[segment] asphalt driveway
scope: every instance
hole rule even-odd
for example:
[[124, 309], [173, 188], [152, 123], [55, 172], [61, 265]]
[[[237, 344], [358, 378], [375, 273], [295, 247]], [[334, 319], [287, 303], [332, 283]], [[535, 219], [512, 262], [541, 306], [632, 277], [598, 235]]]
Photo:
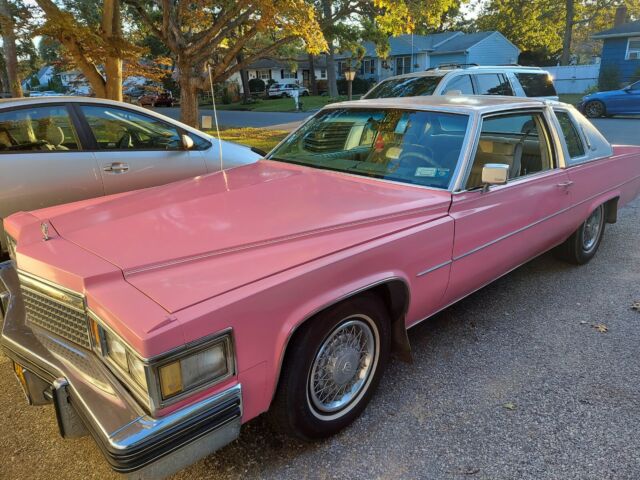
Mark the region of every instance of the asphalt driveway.
[[[412, 365], [392, 362], [369, 408], [354, 425], [332, 439], [307, 445], [273, 435], [261, 417], [244, 426], [240, 439], [177, 475], [175, 479], [369, 479], [373, 478], [474, 479], [553, 479], [634, 480], [640, 478], [640, 313], [630, 307], [640, 299], [640, 199], [620, 211], [618, 224], [607, 226], [604, 240], [593, 262], [581, 267], [570, 266], [545, 254], [410, 331], [415, 360]], [[27, 408], [6, 356], [0, 356], [0, 479], [49, 479], [117, 478], [108, 468], [92, 439], [60, 440], [51, 407]], [[621, 143], [637, 143], [638, 121]], [[616, 120], [602, 120], [603, 128]]]

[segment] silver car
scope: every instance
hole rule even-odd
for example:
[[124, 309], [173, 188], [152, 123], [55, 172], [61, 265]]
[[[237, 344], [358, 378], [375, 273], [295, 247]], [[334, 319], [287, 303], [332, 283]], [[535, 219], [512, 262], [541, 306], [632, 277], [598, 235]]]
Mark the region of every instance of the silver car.
[[[0, 255], [7, 249], [2, 220], [12, 213], [37, 209], [49, 206], [163, 184], [220, 170], [221, 165], [217, 139], [181, 123], [143, 108], [109, 100], [80, 97], [41, 97], [0, 100]], [[261, 156], [247, 147], [222, 141], [223, 168], [255, 162]]]

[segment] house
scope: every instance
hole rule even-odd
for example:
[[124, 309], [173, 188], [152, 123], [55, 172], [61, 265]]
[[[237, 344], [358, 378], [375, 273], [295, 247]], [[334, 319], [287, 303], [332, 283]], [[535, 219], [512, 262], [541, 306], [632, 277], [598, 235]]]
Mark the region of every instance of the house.
[[[361, 78], [378, 81], [390, 76], [420, 71], [450, 63], [486, 65], [504, 65], [517, 63], [520, 50], [498, 31], [480, 32], [467, 34], [455, 31], [426, 35], [403, 35], [389, 39], [389, 56], [384, 59], [379, 57], [372, 42], [364, 42], [365, 54], [360, 63], [358, 74]], [[343, 75], [344, 70], [348, 65], [352, 54], [348, 52], [336, 55], [339, 76]]]
[[[55, 74], [55, 67], [50, 65], [41, 67], [36, 73], [22, 82], [22, 86], [23, 90], [44, 89], [48, 89], [49, 82], [54, 78]], [[38, 81], [33, 81], [34, 77]]]
[[[271, 58], [265, 58], [259, 59], [249, 65], [247, 71], [249, 80], [256, 78], [262, 79], [267, 84], [271, 79], [275, 82], [297, 83], [309, 87], [310, 85], [311, 71], [308, 57], [304, 57], [295, 61], [289, 62]], [[314, 56], [314, 66], [315, 76], [318, 81], [327, 79], [326, 60], [323, 55]], [[239, 84], [240, 91], [242, 91], [242, 84], [239, 73], [235, 73], [228, 79]]]
[[76, 95], [87, 95], [91, 93], [91, 88], [89, 83], [82, 72], [79, 70], [71, 70], [69, 71], [65, 71], [60, 73], [61, 82], [64, 88], [70, 93]]
[[603, 41], [601, 60], [601, 72], [605, 72], [609, 69], [614, 68], [619, 72], [621, 83], [627, 83], [640, 77], [640, 21], [626, 22], [626, 8], [620, 7], [616, 13], [616, 19], [613, 28], [598, 33], [593, 36], [594, 39], [598, 39]]

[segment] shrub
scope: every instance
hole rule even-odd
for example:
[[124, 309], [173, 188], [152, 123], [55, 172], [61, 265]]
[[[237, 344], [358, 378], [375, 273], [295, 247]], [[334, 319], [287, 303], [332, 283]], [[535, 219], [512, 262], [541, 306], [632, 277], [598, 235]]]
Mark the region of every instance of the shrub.
[[618, 67], [614, 65], [603, 65], [600, 69], [598, 84], [598, 88], [600, 91], [615, 90], [620, 88], [620, 72]]
[[[366, 79], [356, 77], [352, 83], [352, 92], [354, 95], [363, 94], [367, 92], [371, 87], [374, 82]], [[347, 81], [344, 79], [337, 80], [338, 93], [341, 95], [347, 95], [348, 86], [347, 85]]]
[[265, 82], [261, 79], [257, 78], [253, 78], [249, 80], [249, 90], [251, 93], [255, 93], [264, 92], [266, 87]]

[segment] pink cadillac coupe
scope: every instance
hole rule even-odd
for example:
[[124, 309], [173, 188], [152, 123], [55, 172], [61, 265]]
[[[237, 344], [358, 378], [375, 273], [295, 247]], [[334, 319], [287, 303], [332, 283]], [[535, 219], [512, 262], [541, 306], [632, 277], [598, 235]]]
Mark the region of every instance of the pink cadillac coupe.
[[257, 163], [164, 186], [15, 215], [5, 220], [13, 262], [1, 271], [5, 315], [1, 341], [31, 404], [54, 403], [61, 434], [67, 438], [91, 433], [116, 471], [153, 478], [170, 474], [237, 438], [241, 425], [268, 410], [275, 426], [305, 440], [328, 436], [351, 424], [371, 399], [391, 354], [411, 359], [407, 329], [553, 247], [561, 258], [580, 265], [589, 261], [597, 251], [607, 223], [615, 223], [618, 210], [640, 193], [640, 147], [612, 146], [572, 107], [560, 103], [521, 98], [447, 96], [366, 100], [330, 105], [314, 116]]

